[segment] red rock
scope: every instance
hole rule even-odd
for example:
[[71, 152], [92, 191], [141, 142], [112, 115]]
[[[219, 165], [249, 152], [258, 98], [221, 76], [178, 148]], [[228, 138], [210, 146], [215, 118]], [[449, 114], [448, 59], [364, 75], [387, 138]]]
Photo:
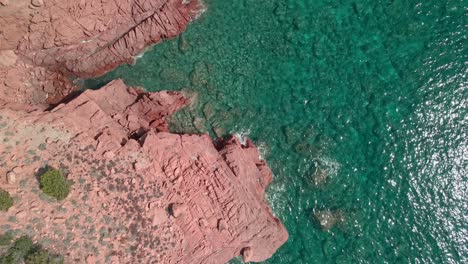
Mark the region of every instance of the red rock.
[[[167, 133], [154, 133], [150, 131], [144, 140], [143, 148], [147, 150], [159, 163], [166, 178], [170, 179], [182, 177], [181, 183], [174, 187], [181, 193], [179, 198], [189, 209], [189, 213], [177, 220], [184, 233], [186, 244], [186, 257], [182, 263], [199, 263], [207, 256], [201, 251], [196, 251], [200, 244], [195, 242], [202, 240], [214, 251], [219, 252], [216, 256], [217, 263], [225, 263], [234, 256], [239, 254], [244, 247], [249, 246], [253, 252], [250, 261], [261, 261], [270, 257], [276, 249], [286, 241], [287, 237], [286, 231], [278, 219], [268, 210], [263, 198], [264, 189], [271, 178], [271, 173], [259, 157], [254, 145], [249, 141], [248, 146], [243, 146], [234, 137], [225, 141], [224, 145], [220, 151], [215, 148], [212, 141], [208, 135], [178, 135]], [[206, 235], [203, 228], [190, 224], [208, 216], [215, 221], [215, 227], [217, 219], [225, 219], [227, 225], [221, 224], [229, 232], [220, 232], [213, 236], [213, 240], [209, 241], [203, 240]], [[239, 170], [232, 170], [227, 164], [235, 164], [239, 165]], [[208, 190], [207, 195], [201, 195], [203, 190]], [[183, 172], [181, 176], [178, 171]]]
[[17, 60], [17, 56], [13, 50], [0, 50], [0, 67], [4, 67], [11, 66], [15, 64]]
[[8, 172], [6, 176], [7, 182], [9, 184], [15, 184], [17, 180], [16, 173], [13, 172], [13, 171], [9, 171], [11, 172]]
[[[177, 92], [146, 93], [137, 89], [129, 88], [119, 79], [97, 91], [88, 90], [69, 102], [45, 112], [39, 111], [27, 112], [20, 109], [11, 110], [8, 104], [0, 109], [0, 114], [10, 127], [18, 131], [16, 138], [28, 137], [21, 144], [13, 146], [8, 155], [15, 155], [51, 138], [55, 138], [40, 155], [51, 166], [65, 165], [70, 170], [67, 177], [75, 183], [69, 198], [60, 203], [52, 204], [40, 199], [32, 190], [33, 184], [26, 185], [21, 193], [23, 203], [16, 204], [16, 211], [30, 212], [17, 221], [14, 228], [20, 229], [36, 218], [48, 221], [44, 228], [32, 236], [51, 239], [50, 247], [66, 254], [71, 260], [83, 255], [84, 246], [66, 245], [49, 229], [55, 226], [63, 226], [71, 216], [79, 216], [75, 228], [68, 230], [80, 245], [86, 244], [96, 246], [98, 253], [92, 257], [94, 261], [103, 261], [115, 252], [119, 252], [119, 263], [148, 263], [154, 261], [161, 263], [224, 263], [241, 254], [246, 261], [262, 261], [270, 257], [288, 238], [286, 230], [279, 220], [271, 213], [263, 196], [266, 187], [273, 177], [255, 146], [248, 138], [243, 145], [234, 136], [215, 145], [209, 135], [182, 135], [163, 132], [167, 125], [164, 118], [189, 102]], [[117, 221], [129, 229], [105, 238], [106, 243], [112, 243], [113, 251], [109, 251], [93, 237], [84, 236], [81, 226], [98, 230], [102, 227], [111, 228], [112, 221]], [[35, 164], [23, 164], [22, 171], [33, 182]], [[128, 123], [129, 119], [141, 126], [137, 136]], [[5, 168], [0, 168], [0, 174], [19, 165], [10, 161]], [[7, 223], [10, 212], [0, 215], [0, 225]], [[86, 159], [99, 164], [107, 164], [102, 172]], [[145, 243], [126, 241], [132, 238], [145, 237]], [[135, 164], [145, 164], [145, 169], [135, 170]], [[61, 213], [60, 206], [67, 208], [66, 212]], [[128, 244], [136, 246], [127, 252]], [[102, 155], [113, 151], [115, 156]], [[169, 218], [165, 208], [174, 216]], [[0, 152], [5, 147], [0, 141]], [[85, 223], [86, 218], [94, 220]]]
[[218, 224], [218, 230], [221, 231], [226, 230], [228, 228], [227, 225], [226, 221], [223, 219], [219, 219]]
[[253, 261], [251, 260], [254, 253], [253, 252], [251, 248], [250, 247], [246, 247], [244, 248], [243, 248], [241, 253], [242, 255], [243, 261], [246, 263]]
[[43, 0], [31, 0], [31, 4], [35, 7], [39, 7], [43, 5], [44, 4]]
[[173, 217], [177, 218], [181, 216], [186, 214], [188, 210], [188, 207], [186, 205], [177, 203], [175, 203], [170, 205], [170, 210]]
[[[0, 80], [10, 67], [19, 71], [10, 82], [15, 85], [4, 86], [0, 85], [0, 98], [11, 102], [14, 97], [16, 102], [40, 104], [38, 103], [56, 104], [77, 88], [69, 81], [69, 77], [95, 77], [103, 74], [123, 63], [132, 63], [150, 46], [156, 44], [165, 39], [175, 37], [185, 30], [187, 25], [199, 16], [204, 8], [199, 0], [186, 1], [176, 0], [119, 0], [115, 1], [97, 0], [72, 1], [50, 0], [16, 0], [0, 10], [0, 26], [2, 30], [0, 36]], [[15, 51], [19, 56], [18, 61], [11, 52]], [[45, 86], [46, 91], [41, 94], [36, 94], [43, 91]], [[3, 6], [8, 3], [3, 1]], [[10, 92], [5, 90], [15, 90]]]
[[86, 258], [86, 263], [96, 263], [96, 259], [95, 259], [94, 255], [88, 255]]
[[[59, 66], [76, 76], [85, 77], [98, 76], [114, 68], [119, 64], [132, 62], [146, 47], [159, 42], [164, 39], [175, 37], [186, 28], [187, 24], [197, 17], [203, 8], [198, 0], [189, 1], [185, 4], [178, 0], [146, 1], [129, 0], [109, 1], [100, 0], [94, 5], [83, 5], [78, 1], [44, 0], [45, 4], [43, 9], [32, 17], [34, 21], [45, 21], [33, 26], [45, 29], [26, 33], [26, 40], [20, 44], [20, 51], [37, 65], [54, 67]], [[44, 49], [47, 39], [55, 39], [54, 46]]]
[[[120, 80], [115, 80], [99, 90], [87, 90], [77, 95], [72, 93], [78, 88], [68, 77], [88, 77], [100, 75], [123, 63], [131, 63], [148, 47], [165, 39], [177, 36], [203, 9], [200, 0], [93, 0], [71, 1], [47, 0], [17, 0], [0, 9], [0, 114], [6, 131], [15, 131], [12, 142], [0, 141], [1, 160], [0, 175], [5, 175], [16, 167], [21, 168], [21, 177], [27, 184], [20, 186], [4, 185], [5, 179], [0, 182], [0, 188], [11, 188], [22, 200], [14, 206], [19, 213], [16, 223], [7, 222], [14, 214], [12, 210], [0, 215], [0, 225], [9, 224], [17, 231], [36, 221], [42, 228], [34, 228], [31, 234], [35, 239], [49, 239], [48, 248], [67, 256], [69, 262], [90, 263], [112, 260], [116, 263], [224, 263], [241, 254], [245, 261], [262, 261], [270, 257], [289, 237], [280, 220], [273, 215], [264, 199], [265, 189], [272, 180], [272, 174], [265, 162], [261, 160], [256, 146], [248, 139], [242, 145], [234, 136], [215, 144], [207, 134], [185, 135], [169, 133], [167, 117], [191, 102], [180, 93], [167, 91], [148, 93], [138, 88], [129, 88]], [[67, 177], [74, 183], [68, 198], [57, 204], [39, 198], [35, 176], [41, 164], [67, 169]], [[73, 237], [73, 243], [63, 243], [63, 237], [56, 235], [57, 227]], [[45, 142], [48, 146], [35, 155], [30, 154]], [[101, 241], [88, 231], [95, 229], [100, 231]], [[51, 110], [45, 110], [50, 104], [59, 104]], [[95, 248], [94, 254], [88, 256], [90, 248]], [[194, 107], [197, 98], [194, 94], [192, 102]], [[224, 134], [219, 127], [217, 134]]]
[[[164, 91], [157, 93], [146, 93], [142, 91], [129, 88], [119, 79], [113, 81], [104, 87], [98, 90], [87, 90], [74, 100], [67, 104], [58, 106], [53, 112], [60, 113], [66, 113], [72, 120], [65, 120], [64, 122], [72, 123], [69, 126], [79, 126], [78, 130], [92, 132], [90, 136], [95, 137], [98, 143], [98, 148], [102, 153], [119, 148], [130, 139], [129, 137], [135, 134], [142, 135], [151, 129], [158, 131], [167, 131], [166, 117], [187, 104], [187, 100], [178, 92], [170, 92]], [[127, 120], [132, 119], [139, 126], [133, 127]]]
[[27, 213], [26, 211], [19, 211], [16, 213], [16, 217], [20, 219], [22, 219], [26, 217]]
[[160, 225], [164, 223], [168, 220], [168, 216], [166, 210], [162, 208], [156, 208], [154, 212], [153, 225]]

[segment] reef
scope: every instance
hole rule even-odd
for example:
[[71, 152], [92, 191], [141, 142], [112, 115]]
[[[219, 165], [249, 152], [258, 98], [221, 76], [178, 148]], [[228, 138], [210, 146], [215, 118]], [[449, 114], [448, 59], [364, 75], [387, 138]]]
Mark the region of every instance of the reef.
[[[121, 80], [115, 80], [98, 90], [77, 91], [73, 78], [98, 76], [123, 63], [130, 63], [149, 46], [177, 35], [203, 10], [203, 5], [196, 0], [107, 1], [103, 0], [63, 1], [50, 0], [14, 1], [0, 0], [0, 133], [0, 188], [12, 196], [13, 205], [0, 214], [1, 230], [15, 236], [28, 236], [48, 250], [63, 255], [66, 262], [93, 263], [225, 263], [240, 254], [246, 262], [258, 262], [269, 258], [289, 237], [281, 221], [273, 215], [264, 197], [265, 189], [272, 180], [272, 173], [249, 138], [241, 142], [234, 136], [214, 141], [206, 134], [174, 134], [169, 132], [167, 118], [191, 102], [180, 93], [169, 91], [150, 93], [139, 87], [129, 87]], [[57, 201], [44, 194], [39, 187], [40, 172], [49, 167], [57, 168], [72, 183], [67, 198]]]

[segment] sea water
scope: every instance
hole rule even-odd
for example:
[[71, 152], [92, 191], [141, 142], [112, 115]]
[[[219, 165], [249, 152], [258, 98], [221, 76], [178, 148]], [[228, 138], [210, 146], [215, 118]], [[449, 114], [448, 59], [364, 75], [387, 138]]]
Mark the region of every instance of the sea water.
[[131, 66], [122, 66], [103, 77], [85, 82], [87, 88], [97, 88], [115, 78], [121, 78], [129, 85], [141, 86], [150, 91], [167, 90], [183, 90], [194, 102], [171, 119], [171, 128], [173, 132], [208, 133], [214, 137], [230, 134], [247, 135], [255, 142], [274, 173], [274, 180], [267, 192], [267, 198], [274, 212], [287, 227], [290, 238], [267, 263], [468, 263], [468, 43], [467, 2], [458, 0], [205, 0], [208, 10], [179, 37], [156, 46]]

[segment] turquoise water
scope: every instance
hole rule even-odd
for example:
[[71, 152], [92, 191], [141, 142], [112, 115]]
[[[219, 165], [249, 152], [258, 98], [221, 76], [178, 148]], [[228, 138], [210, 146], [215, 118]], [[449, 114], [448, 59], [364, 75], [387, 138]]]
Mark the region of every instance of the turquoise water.
[[[208, 11], [181, 36], [157, 46], [132, 66], [122, 66], [101, 78], [86, 81], [87, 87], [96, 88], [117, 77], [122, 78], [130, 85], [140, 85], [151, 91], [166, 89], [183, 90], [197, 98], [197, 103], [180, 112], [172, 119], [172, 130], [178, 132], [209, 132], [213, 137], [229, 133], [248, 134], [260, 147], [274, 174], [274, 181], [266, 194], [274, 211], [284, 222], [290, 234], [290, 239], [267, 263], [468, 263], [468, 156], [467, 5], [466, 1], [432, 0], [284, 0], [206, 0]], [[320, 216], [327, 216], [331, 226], [320, 226]]]

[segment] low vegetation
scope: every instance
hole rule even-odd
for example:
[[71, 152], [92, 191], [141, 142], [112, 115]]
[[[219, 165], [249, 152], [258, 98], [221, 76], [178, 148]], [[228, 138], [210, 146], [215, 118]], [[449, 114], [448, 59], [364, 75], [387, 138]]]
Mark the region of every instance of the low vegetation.
[[67, 180], [64, 176], [61, 171], [51, 168], [47, 168], [49, 169], [40, 176], [40, 187], [43, 192], [48, 195], [60, 201], [66, 198], [70, 192], [71, 182]]
[[[0, 264], [14, 264], [18, 263], [33, 264], [63, 264], [63, 258], [49, 253], [48, 251], [44, 249], [39, 245], [35, 244], [29, 237], [25, 236], [19, 238], [11, 245], [7, 249], [1, 251], [5, 253], [0, 256]], [[1, 235], [4, 236], [9, 236], [7, 235]]]
[[0, 190], [0, 210], [3, 211], [8, 211], [8, 210], [13, 204], [13, 200], [9, 193], [8, 192], [1, 189]]
[[0, 237], [0, 247], [2, 246], [6, 246], [10, 245], [11, 241], [12, 241], [13, 237], [10, 233], [4, 233], [6, 234], [1, 234]]

